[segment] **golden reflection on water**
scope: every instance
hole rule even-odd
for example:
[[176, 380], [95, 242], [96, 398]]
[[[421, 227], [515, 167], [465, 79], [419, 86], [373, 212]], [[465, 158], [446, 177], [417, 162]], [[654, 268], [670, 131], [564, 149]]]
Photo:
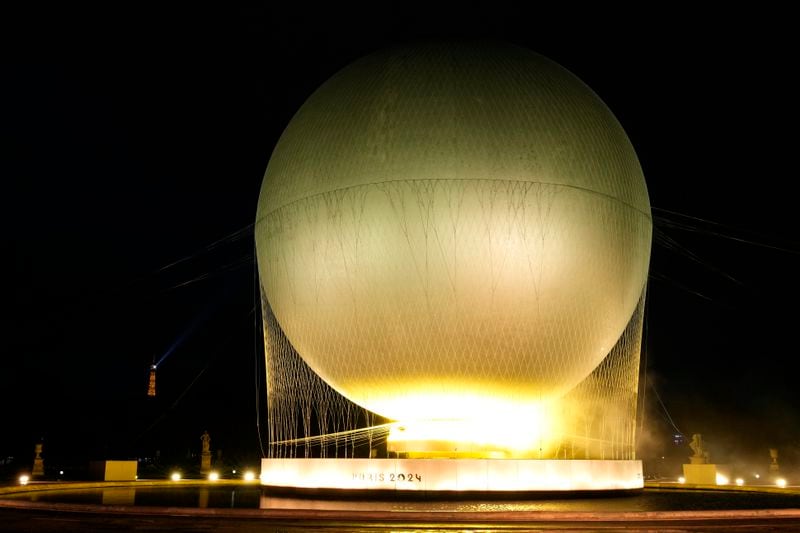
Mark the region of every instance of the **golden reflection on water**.
[[606, 497], [590, 498], [546, 499], [516, 501], [435, 501], [413, 500], [402, 501], [309, 499], [303, 498], [277, 497], [262, 494], [259, 507], [263, 509], [361, 511], [391, 511], [398, 512], [409, 511], [452, 512], [478, 512], [545, 511], [551, 512], [562, 511], [636, 511], [656, 510], [657, 506], [648, 505], [648, 499], [638, 495], [610, 498]]
[[105, 489], [37, 491], [2, 496], [4, 499], [40, 502], [92, 504], [132, 506], [164, 506], [214, 508], [240, 508], [295, 511], [377, 511], [402, 513], [430, 512], [432, 520], [436, 521], [436, 513], [559, 512], [620, 512], [800, 508], [800, 495], [792, 494], [744, 493], [721, 493], [710, 491], [646, 490], [642, 493], [624, 496], [598, 497], [543, 498], [523, 500], [465, 500], [447, 501], [443, 500], [401, 499], [395, 500], [317, 499], [301, 497], [281, 497], [266, 493], [258, 487], [218, 487], [122, 488], [116, 487]]
[[200, 488], [199, 492], [198, 501], [198, 508], [208, 508], [209, 492], [207, 488]]
[[136, 488], [117, 488], [113, 489], [102, 489], [102, 505], [124, 505], [133, 506], [135, 503]]

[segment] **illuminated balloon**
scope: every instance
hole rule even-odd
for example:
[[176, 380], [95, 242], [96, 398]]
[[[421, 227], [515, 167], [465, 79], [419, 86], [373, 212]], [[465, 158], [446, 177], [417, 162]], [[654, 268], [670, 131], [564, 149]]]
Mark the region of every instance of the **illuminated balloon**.
[[570, 72], [544, 57], [510, 45], [428, 44], [391, 49], [363, 58], [334, 75], [310, 97], [287, 126], [270, 159], [259, 198], [256, 231], [259, 270], [265, 297], [285, 336], [309, 367], [343, 396], [390, 419], [467, 418], [490, 412], [511, 412], [563, 396], [590, 374], [617, 342], [639, 303], [647, 276], [652, 228], [648, 193], [636, 154], [620, 124], [599, 97]]

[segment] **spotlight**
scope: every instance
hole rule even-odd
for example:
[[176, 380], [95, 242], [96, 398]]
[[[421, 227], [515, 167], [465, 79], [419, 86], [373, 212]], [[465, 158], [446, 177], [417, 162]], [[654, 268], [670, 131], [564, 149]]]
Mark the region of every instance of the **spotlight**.
[[729, 482], [729, 478], [723, 474], [717, 472], [716, 477], [716, 484], [719, 485], [727, 485]]
[[174, 481], [179, 481], [181, 478], [181, 474], [177, 472], [175, 472], [171, 474], [171, 480]]
[[19, 478], [19, 483], [22, 485], [27, 485], [30, 479], [28, 475], [21, 475]]
[[255, 478], [255, 474], [251, 471], [246, 471], [244, 475], [244, 480], [250, 482], [248, 481], [253, 481]]
[[783, 478], [777, 478], [775, 482], [776, 485], [781, 488], [785, 488], [787, 484], [787, 481]]
[[736, 478], [735, 482], [737, 486], [743, 486], [744, 482], [744, 479], [742, 478]]
[[678, 482], [681, 484], [684, 484], [686, 481], [685, 477], [682, 476], [678, 478]]
[[219, 474], [216, 472], [210, 472], [208, 476], [208, 480], [211, 481], [218, 481], [219, 479]]

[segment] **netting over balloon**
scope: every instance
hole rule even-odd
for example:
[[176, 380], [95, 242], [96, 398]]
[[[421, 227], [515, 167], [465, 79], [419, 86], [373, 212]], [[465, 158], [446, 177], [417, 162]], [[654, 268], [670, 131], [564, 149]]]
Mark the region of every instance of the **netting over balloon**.
[[[650, 219], [631, 207], [604, 196], [569, 187], [522, 182], [423, 180], [359, 186], [309, 197], [259, 219], [257, 231], [268, 328], [270, 368], [270, 426], [275, 442], [290, 441], [311, 435], [342, 434], [363, 425], [375, 413], [392, 420], [471, 419], [490, 418], [506, 412], [524, 424], [525, 412], [547, 410], [549, 417], [568, 421], [569, 429], [560, 424], [545, 453], [573, 455], [577, 442], [584, 455], [616, 456], [632, 448], [633, 417], [622, 398], [635, 403], [641, 299], [650, 239]], [[565, 430], [572, 436], [568, 451], [559, 444]]]
[[[387, 420], [348, 400], [331, 388], [309, 368], [287, 340], [273, 314], [262, 289], [262, 306], [267, 368], [268, 428], [268, 457], [349, 457], [375, 455], [373, 450], [386, 451], [385, 444], [390, 425]], [[629, 323], [612, 350], [597, 368], [559, 402], [553, 405], [551, 415], [565, 421], [558, 434], [546, 436], [556, 443], [543, 454], [531, 449], [530, 457], [549, 459], [635, 459], [637, 391], [645, 296], [643, 292], [639, 303]], [[533, 421], [519, 419], [520, 426]]]

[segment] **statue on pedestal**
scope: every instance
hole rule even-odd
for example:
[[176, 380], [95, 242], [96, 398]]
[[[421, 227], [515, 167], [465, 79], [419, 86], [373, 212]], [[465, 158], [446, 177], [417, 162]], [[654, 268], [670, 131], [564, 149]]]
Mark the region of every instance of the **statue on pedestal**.
[[200, 438], [202, 443], [201, 464], [201, 469], [200, 467], [201, 474], [208, 474], [211, 470], [211, 465], [210, 436], [206, 429]]
[[718, 465], [710, 463], [710, 454], [706, 449], [701, 434], [693, 434], [688, 446], [692, 449], [693, 453], [689, 458], [691, 463], [683, 465], [684, 480], [686, 484], [701, 485], [715, 485], [728, 482], [721, 480], [725, 477], [718, 470]]
[[42, 476], [44, 475], [44, 463], [43, 459], [41, 455], [43, 448], [43, 443], [37, 443], [35, 446], [35, 456], [31, 475], [35, 477]]
[[775, 448], [770, 448], [769, 451], [771, 459], [771, 462], [769, 466], [769, 472], [778, 472], [780, 469], [778, 461], [778, 450]]

